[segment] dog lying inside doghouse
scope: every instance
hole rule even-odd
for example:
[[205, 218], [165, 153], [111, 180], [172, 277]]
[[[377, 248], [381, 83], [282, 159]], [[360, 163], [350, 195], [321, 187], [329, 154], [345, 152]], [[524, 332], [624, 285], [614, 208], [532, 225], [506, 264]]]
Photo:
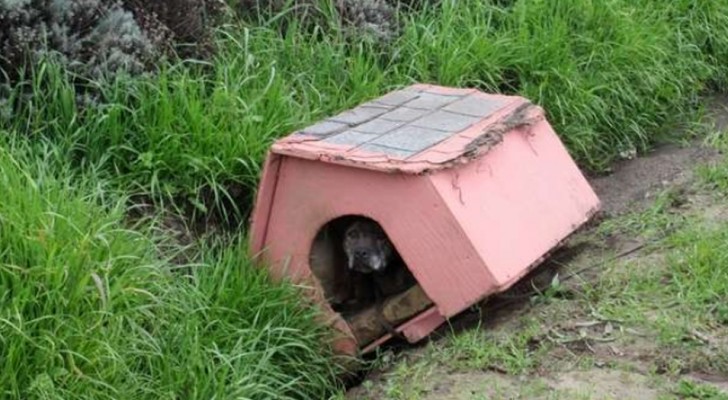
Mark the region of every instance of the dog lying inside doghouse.
[[[365, 338], [370, 341], [387, 332], [396, 335], [395, 324], [415, 314], [431, 303], [419, 288], [415, 279], [380, 225], [375, 221], [366, 217], [353, 216], [336, 219], [329, 224], [317, 235], [311, 250], [310, 265], [324, 292], [325, 297], [335, 311], [341, 313], [360, 339]], [[415, 288], [419, 304], [406, 294]]]

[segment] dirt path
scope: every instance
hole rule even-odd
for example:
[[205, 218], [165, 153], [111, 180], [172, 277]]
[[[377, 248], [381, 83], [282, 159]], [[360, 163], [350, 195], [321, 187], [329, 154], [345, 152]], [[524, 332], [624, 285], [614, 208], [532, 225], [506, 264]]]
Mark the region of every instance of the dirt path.
[[[664, 327], [664, 332], [646, 330], [633, 323], [635, 316], [621, 303], [634, 292], [619, 287], [640, 268], [655, 272], [656, 278], [645, 283], [660, 280], [659, 271], [668, 256], [659, 241], [662, 235], [684, 219], [691, 218], [709, 223], [728, 220], [728, 202], [716, 202], [714, 194], [696, 185], [695, 166], [716, 163], [721, 157], [717, 151], [695, 142], [685, 145], [666, 145], [643, 157], [618, 163], [611, 175], [589, 179], [602, 200], [607, 218], [570, 239], [565, 247], [518, 286], [457, 319], [434, 335], [430, 343], [414, 348], [384, 351], [366, 380], [345, 395], [351, 399], [650, 399], [687, 398], [728, 399], [728, 326], [718, 327], [709, 334], [693, 331], [694, 346], [658, 344], [656, 337], [670, 334], [670, 322], [663, 323], [659, 307], [645, 308], [637, 318], [655, 322], [652, 326]], [[709, 105], [717, 131], [725, 132], [728, 121], [725, 99], [714, 99]], [[547, 289], [539, 295], [528, 294], [534, 286]], [[624, 319], [613, 317], [625, 313]]]

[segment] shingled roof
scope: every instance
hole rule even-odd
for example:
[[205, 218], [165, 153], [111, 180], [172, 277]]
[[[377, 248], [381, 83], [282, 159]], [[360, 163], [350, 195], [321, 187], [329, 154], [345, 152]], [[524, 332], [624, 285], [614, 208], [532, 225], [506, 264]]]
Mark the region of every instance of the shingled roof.
[[319, 160], [377, 170], [421, 173], [428, 170], [444, 168], [457, 162], [466, 162], [488, 151], [491, 147], [499, 142], [502, 134], [518, 126], [531, 124], [543, 118], [543, 111], [522, 97], [486, 94], [474, 89], [456, 89], [424, 84], [416, 84], [387, 94], [298, 131], [276, 142], [272, 147], [273, 152], [286, 155]]

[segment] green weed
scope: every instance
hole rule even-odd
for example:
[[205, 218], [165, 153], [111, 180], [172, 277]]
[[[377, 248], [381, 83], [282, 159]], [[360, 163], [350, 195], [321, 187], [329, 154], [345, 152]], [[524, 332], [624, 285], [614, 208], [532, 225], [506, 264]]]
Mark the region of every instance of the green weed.
[[710, 337], [715, 332], [720, 332], [726, 325], [728, 310], [723, 305], [728, 299], [728, 255], [728, 225], [718, 222], [716, 226], [707, 226], [698, 219], [689, 219], [675, 232], [652, 248], [656, 255], [614, 265], [603, 275], [590, 293], [592, 306], [605, 318], [641, 328], [655, 334], [657, 341], [665, 348], [676, 354], [685, 353], [685, 359], [673, 359], [679, 364], [678, 369], [685, 368], [684, 363], [698, 363], [708, 368], [724, 371], [728, 354], [722, 350], [703, 353], [692, 351], [703, 347], [717, 345]]
[[519, 374], [527, 371], [536, 365], [539, 356], [545, 349], [544, 344], [539, 342], [540, 327], [536, 321], [531, 321], [523, 326], [516, 332], [503, 333], [489, 332], [478, 327], [473, 328], [453, 336], [447, 346], [440, 350], [446, 353], [450, 364], [454, 366], [469, 369], [484, 369], [502, 371], [511, 374]]
[[[696, 171], [701, 183], [708, 188], [713, 190], [723, 195], [728, 194], [728, 159], [724, 156], [722, 160], [712, 164], [699, 166]], [[726, 132], [716, 131], [706, 137], [706, 144], [724, 154], [728, 149], [728, 139]]]
[[403, 362], [394, 368], [388, 375], [388, 384], [384, 391], [386, 398], [394, 400], [417, 400], [422, 398], [426, 391], [428, 379], [431, 379], [432, 370], [434, 369], [433, 365], [422, 362]]
[[657, 192], [651, 204], [644, 209], [607, 220], [600, 224], [596, 230], [597, 235], [608, 235], [619, 234], [653, 240], [662, 239], [680, 227], [685, 222], [685, 218], [674, 208], [684, 201], [682, 191], [674, 189], [668, 189]]
[[688, 380], [681, 380], [676, 391], [683, 399], [694, 400], [728, 400], [728, 395], [714, 387], [706, 384], [701, 384]]

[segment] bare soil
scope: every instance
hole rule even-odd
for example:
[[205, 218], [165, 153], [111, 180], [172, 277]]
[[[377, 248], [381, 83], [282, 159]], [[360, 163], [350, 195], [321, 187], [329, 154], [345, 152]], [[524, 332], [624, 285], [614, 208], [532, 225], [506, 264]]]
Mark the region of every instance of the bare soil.
[[[605, 235], [596, 234], [599, 222], [573, 236], [565, 246], [516, 287], [452, 321], [450, 326], [440, 329], [427, 344], [384, 351], [364, 382], [347, 393], [346, 397], [352, 399], [620, 399], [650, 399], [685, 398], [677, 388], [681, 381], [695, 382], [718, 390], [728, 396], [728, 375], [713, 368], [702, 366], [700, 357], [677, 350], [673, 353], [659, 347], [651, 336], [597, 314], [582, 302], [570, 301], [570, 292], [577, 291], [586, 282], [600, 278], [604, 272], [599, 266], [608, 260], [616, 261], [608, 273], [619, 274], [620, 264], [631, 268], [659, 265], [664, 254], [657, 248], [646, 250], [645, 239], [638, 234], [620, 233]], [[722, 156], [715, 150], [696, 141], [682, 145], [674, 144], [665, 145], [642, 157], [617, 163], [609, 175], [589, 179], [602, 201], [606, 220], [650, 206], [658, 193], [668, 190], [679, 193], [672, 213], [701, 214], [706, 221], [728, 220], [728, 205], [715, 203], [710, 194], [696, 188], [694, 170], [696, 165], [715, 162]], [[524, 321], [536, 321], [538, 332], [530, 339], [535, 350], [541, 341], [551, 343], [535, 367], [514, 374], [507, 366], [492, 363], [477, 367], [453, 358], [453, 352], [440, 352], [435, 349], [451, 347], [455, 338], [467, 329], [483, 329], [494, 335], [511, 335], [524, 329]], [[546, 287], [557, 272], [572, 279], [565, 283], [553, 301], [533, 302], [524, 294], [534, 287]], [[716, 131], [725, 131], [728, 124], [727, 99], [719, 98], [708, 102]], [[704, 338], [697, 332], [697, 340], [706, 340], [705, 353], [713, 346], [728, 346], [728, 337]]]

